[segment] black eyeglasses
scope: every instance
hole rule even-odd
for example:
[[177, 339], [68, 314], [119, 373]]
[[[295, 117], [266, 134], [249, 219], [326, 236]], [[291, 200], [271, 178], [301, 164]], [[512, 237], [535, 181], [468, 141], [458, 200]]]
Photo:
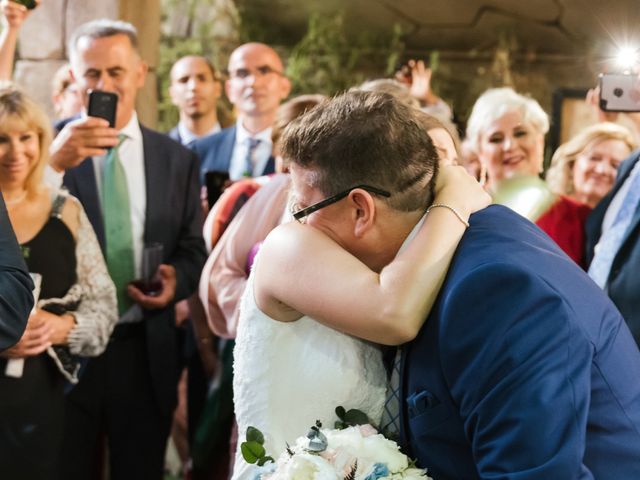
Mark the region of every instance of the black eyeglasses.
[[339, 201], [349, 195], [350, 192], [355, 189], [361, 189], [387, 198], [392, 195], [388, 192], [378, 188], [366, 185], [357, 185], [337, 194], [334, 195], [312, 205], [294, 212], [293, 213], [294, 219], [300, 222], [309, 215], [321, 209]]
[[273, 74], [280, 76], [284, 76], [284, 73], [274, 69], [268, 65], [258, 66], [258, 67], [254, 69], [244, 68], [239, 68], [234, 70], [228, 71], [229, 76], [233, 79], [244, 80], [251, 76], [258, 77], [262, 77], [267, 76]]

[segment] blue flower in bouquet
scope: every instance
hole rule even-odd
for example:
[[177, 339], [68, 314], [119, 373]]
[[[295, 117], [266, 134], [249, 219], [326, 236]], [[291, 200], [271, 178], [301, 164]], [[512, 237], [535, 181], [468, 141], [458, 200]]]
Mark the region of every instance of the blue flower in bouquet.
[[377, 463], [373, 466], [373, 470], [364, 480], [376, 480], [388, 477], [390, 474], [388, 467], [385, 464]]

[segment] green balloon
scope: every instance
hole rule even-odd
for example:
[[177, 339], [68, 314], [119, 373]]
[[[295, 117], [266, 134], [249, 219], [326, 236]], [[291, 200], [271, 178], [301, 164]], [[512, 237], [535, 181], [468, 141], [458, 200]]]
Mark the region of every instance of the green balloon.
[[510, 208], [521, 215], [534, 222], [552, 206], [558, 197], [552, 192], [544, 181], [535, 176], [518, 176], [500, 181], [496, 186], [493, 193], [493, 199], [494, 203], [503, 205]]

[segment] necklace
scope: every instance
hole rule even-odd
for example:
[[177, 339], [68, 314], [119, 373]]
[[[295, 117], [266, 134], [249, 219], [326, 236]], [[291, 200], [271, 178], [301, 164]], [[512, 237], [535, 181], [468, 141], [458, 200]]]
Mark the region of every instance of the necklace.
[[11, 200], [6, 200], [5, 198], [5, 204], [6, 206], [10, 206], [15, 205], [21, 202], [25, 199], [27, 195], [27, 191], [24, 191], [21, 195], [16, 198]]

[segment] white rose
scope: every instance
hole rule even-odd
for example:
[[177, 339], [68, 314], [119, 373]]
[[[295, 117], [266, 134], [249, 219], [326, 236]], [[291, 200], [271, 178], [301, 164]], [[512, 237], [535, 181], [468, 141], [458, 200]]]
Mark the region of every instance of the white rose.
[[381, 463], [386, 465], [390, 472], [396, 472], [405, 470], [408, 466], [408, 459], [400, 450], [398, 445], [394, 442], [385, 438], [382, 434], [367, 437], [363, 439], [363, 448], [362, 453], [364, 457], [376, 463]]
[[277, 475], [272, 479], [277, 480], [341, 480], [335, 470], [326, 460], [319, 456], [311, 454], [303, 453], [290, 458], [282, 470], [278, 469]]

